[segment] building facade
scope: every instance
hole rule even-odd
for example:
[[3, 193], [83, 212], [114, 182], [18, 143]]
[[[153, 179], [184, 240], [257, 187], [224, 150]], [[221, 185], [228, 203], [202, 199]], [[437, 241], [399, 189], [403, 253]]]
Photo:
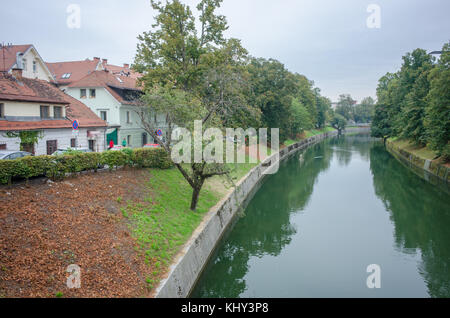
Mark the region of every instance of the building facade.
[[[22, 70], [14, 69], [12, 74], [0, 73], [0, 150], [22, 150], [30, 152], [36, 155], [50, 155], [58, 149], [66, 149], [70, 147], [89, 148], [93, 151], [100, 152], [105, 149], [106, 129], [107, 124], [82, 103], [59, 90], [55, 85], [44, 80], [27, 78], [22, 76]], [[76, 120], [79, 124], [79, 130], [74, 130], [72, 124]]]

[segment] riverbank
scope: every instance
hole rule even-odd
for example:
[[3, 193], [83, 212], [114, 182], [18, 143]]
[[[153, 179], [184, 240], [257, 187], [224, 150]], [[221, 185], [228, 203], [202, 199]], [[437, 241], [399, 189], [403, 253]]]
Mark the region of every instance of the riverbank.
[[[328, 137], [337, 135], [337, 131], [331, 131], [326, 133], [307, 138], [280, 150], [279, 154], [272, 155], [263, 162], [254, 168], [243, 178], [236, 184], [236, 188], [228, 193], [218, 204], [209, 211], [200, 225], [195, 231], [171, 265], [170, 270], [167, 276], [161, 283], [156, 291], [155, 297], [166, 298], [171, 298], [176, 297], [180, 298], [187, 297], [191, 291], [201, 273], [211, 254], [225, 232], [243, 206], [248, 202], [264, 180], [265, 174], [277, 164], [296, 152], [318, 142]], [[346, 133], [363, 132], [370, 132], [368, 128], [347, 129]]]
[[395, 157], [414, 171], [418, 175], [430, 181], [434, 177], [447, 183], [450, 181], [450, 165], [447, 163], [443, 163], [438, 157], [436, 160], [436, 154], [426, 147], [418, 147], [407, 140], [399, 139], [388, 139], [386, 142], [386, 149]]

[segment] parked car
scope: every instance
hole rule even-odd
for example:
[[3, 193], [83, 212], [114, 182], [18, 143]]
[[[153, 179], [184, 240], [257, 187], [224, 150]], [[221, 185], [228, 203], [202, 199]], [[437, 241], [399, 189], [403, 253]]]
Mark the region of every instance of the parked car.
[[33, 156], [33, 154], [28, 152], [22, 151], [9, 151], [3, 150], [1, 151], [0, 152], [0, 160], [11, 160], [20, 158], [28, 156]]
[[107, 150], [112, 151], [120, 151], [128, 147], [124, 147], [119, 145], [115, 145], [115, 146]]
[[58, 155], [63, 155], [72, 151], [85, 153], [90, 152], [92, 152], [92, 150], [87, 148], [67, 148], [65, 149], [59, 149], [54, 152], [53, 155], [57, 156]]
[[146, 144], [142, 147], [145, 148], [160, 148], [162, 147], [158, 144]]

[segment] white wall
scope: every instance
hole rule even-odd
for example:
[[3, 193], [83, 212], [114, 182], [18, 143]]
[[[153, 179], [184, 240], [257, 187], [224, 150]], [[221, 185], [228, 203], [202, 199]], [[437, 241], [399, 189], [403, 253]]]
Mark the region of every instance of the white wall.
[[67, 94], [73, 97], [81, 102], [90, 108], [94, 113], [100, 117], [100, 111], [107, 110], [107, 121], [109, 126], [120, 126], [120, 117], [119, 110], [121, 105], [105, 88], [101, 87], [96, 88], [96, 98], [89, 98], [89, 89], [91, 88], [86, 88], [87, 97], [82, 99], [80, 97], [80, 88], [71, 88], [67, 87], [65, 91]]
[[[52, 75], [48, 72], [46, 67], [44, 63], [39, 56], [36, 51], [32, 48], [25, 55], [24, 53], [23, 59], [25, 59], [26, 64], [26, 68], [24, 67], [23, 73], [23, 77], [34, 79], [39, 79], [47, 81], [53, 81]], [[36, 72], [33, 71], [33, 61], [36, 61]]]
[[[54, 114], [53, 105], [42, 103], [24, 102], [4, 101], [0, 100], [0, 103], [4, 104], [4, 108], [5, 116], [33, 117], [40, 117], [40, 106], [49, 106], [49, 116], [52, 118]], [[65, 117], [65, 105], [54, 105], [63, 107], [62, 112], [62, 117]]]
[[[100, 152], [105, 150], [105, 129], [101, 128], [94, 129], [80, 128], [78, 135], [74, 134], [72, 129], [65, 128], [67, 129], [43, 129], [43, 138], [41, 138], [35, 146], [35, 155], [47, 155], [47, 140], [57, 140], [57, 148], [66, 148], [70, 147], [72, 138], [77, 138], [77, 147], [84, 148], [88, 148], [89, 144], [87, 140], [91, 139], [96, 140], [96, 150]], [[7, 150], [11, 150], [16, 151], [20, 150], [20, 138], [9, 138], [4, 136], [6, 132], [0, 132], [0, 144], [7, 144]], [[102, 133], [96, 138], [88, 138], [87, 131], [99, 130]]]

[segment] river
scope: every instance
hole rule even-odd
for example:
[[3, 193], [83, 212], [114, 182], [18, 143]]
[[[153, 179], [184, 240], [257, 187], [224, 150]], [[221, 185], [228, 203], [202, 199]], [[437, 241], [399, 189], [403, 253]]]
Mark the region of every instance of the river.
[[[246, 207], [244, 214], [225, 235], [211, 258], [193, 291], [191, 297], [388, 297], [450, 297], [450, 193], [446, 185], [434, 186], [418, 176], [400, 163], [384, 149], [383, 144], [365, 135], [351, 135], [328, 139], [296, 154], [282, 164], [278, 173], [268, 178]], [[367, 267], [372, 264], [378, 265], [380, 270], [379, 282], [381, 288], [368, 288], [367, 279], [371, 273], [367, 272]]]

